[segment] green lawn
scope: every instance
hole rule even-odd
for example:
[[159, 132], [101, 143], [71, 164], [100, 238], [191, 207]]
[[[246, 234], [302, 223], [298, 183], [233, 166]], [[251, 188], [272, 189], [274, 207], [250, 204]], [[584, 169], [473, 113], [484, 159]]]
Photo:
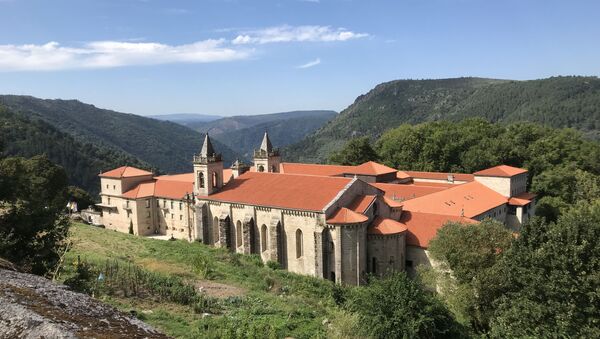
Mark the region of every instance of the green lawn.
[[[135, 311], [139, 318], [175, 337], [250, 337], [254, 335], [259, 338], [291, 336], [297, 338], [327, 337], [333, 335], [323, 323], [325, 319], [332, 320], [339, 312], [332, 298], [333, 284], [323, 280], [294, 274], [265, 267], [257, 256], [240, 255], [209, 247], [202, 244], [183, 241], [168, 241], [149, 239], [98, 228], [82, 224], [74, 224], [71, 230], [72, 247], [67, 255], [60, 279], [64, 280], [74, 275], [74, 264], [79, 256], [81, 260], [99, 268], [109, 262], [117, 261], [124, 266], [138, 266], [146, 270], [180, 277], [189, 285], [219, 283], [231, 286], [229, 294], [224, 296], [213, 293], [209, 288], [207, 293], [217, 307], [206, 315], [190, 306], [161, 301], [151, 297], [128, 297], [118, 293], [104, 294], [97, 297], [125, 311]], [[205, 270], [194, 270], [196, 262], [203, 262]]]

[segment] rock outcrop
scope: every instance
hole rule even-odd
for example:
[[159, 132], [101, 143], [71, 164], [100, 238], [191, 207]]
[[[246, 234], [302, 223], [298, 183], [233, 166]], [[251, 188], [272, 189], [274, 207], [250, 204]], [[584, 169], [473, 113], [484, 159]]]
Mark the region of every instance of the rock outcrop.
[[73, 292], [63, 285], [56, 284], [42, 277], [0, 268], [0, 338], [168, 338], [136, 318], [125, 314], [84, 294]]

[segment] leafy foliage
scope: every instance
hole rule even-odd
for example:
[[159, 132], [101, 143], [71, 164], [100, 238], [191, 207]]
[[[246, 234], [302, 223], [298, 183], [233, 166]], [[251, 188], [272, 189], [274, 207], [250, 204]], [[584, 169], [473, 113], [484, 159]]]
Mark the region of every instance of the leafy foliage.
[[89, 206], [95, 203], [94, 198], [86, 191], [78, 187], [74, 186], [69, 186], [67, 189], [67, 194], [69, 201], [73, 201], [77, 202], [78, 209], [81, 210], [85, 209]]
[[22, 267], [27, 271], [40, 275], [45, 274], [57, 264], [68, 233], [69, 226], [68, 222], [62, 215], [67, 201], [66, 196], [67, 178], [64, 170], [60, 167], [55, 165], [44, 156], [37, 156], [30, 159], [15, 157], [8, 157], [0, 160], [0, 256]]
[[591, 338], [600, 336], [600, 293], [600, 245], [598, 241], [600, 234], [600, 199], [590, 202], [579, 202], [565, 213], [555, 222], [549, 223], [539, 219], [526, 225], [519, 237], [501, 260], [498, 271], [498, 278], [506, 279], [505, 290], [502, 296], [495, 301], [496, 312], [493, 320], [491, 333], [493, 337], [584, 337]]
[[459, 337], [461, 333], [461, 328], [442, 303], [431, 294], [423, 290], [417, 281], [411, 279], [404, 273], [395, 273], [383, 279], [375, 279], [367, 286], [354, 289], [350, 292], [346, 303], [348, 309], [358, 314], [361, 334], [369, 337], [380, 338], [444, 338]]
[[349, 141], [342, 150], [333, 153], [330, 157], [330, 162], [342, 165], [358, 165], [368, 161], [376, 161], [378, 157], [377, 154], [371, 145], [370, 139], [367, 137], [362, 137], [358, 138], [355, 138]]
[[404, 124], [416, 124], [436, 120], [460, 121], [466, 118], [480, 117], [491, 122], [513, 123], [520, 122], [534, 122], [557, 128], [570, 127], [581, 130], [588, 137], [598, 139], [600, 135], [600, 84], [600, 79], [593, 77], [554, 77], [548, 79], [525, 81], [510, 81], [475, 78], [464, 78], [429, 80], [398, 80], [380, 84], [366, 94], [358, 97], [355, 102], [339, 114], [334, 120], [285, 151], [286, 158], [293, 161], [322, 162], [333, 152], [342, 148], [346, 140], [354, 137], [367, 136], [376, 139], [389, 129]]

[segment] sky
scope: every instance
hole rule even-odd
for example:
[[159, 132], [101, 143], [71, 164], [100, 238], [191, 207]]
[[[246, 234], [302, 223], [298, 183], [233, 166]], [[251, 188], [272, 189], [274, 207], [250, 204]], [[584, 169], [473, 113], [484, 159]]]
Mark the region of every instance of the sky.
[[600, 75], [600, 1], [466, 0], [194, 0], [0, 0], [0, 94], [32, 95], [43, 98], [77, 99], [104, 108], [143, 115], [178, 113], [193, 113], [223, 115], [257, 114], [295, 110], [322, 109], [342, 110], [377, 84], [397, 79], [423, 79], [471, 76], [523, 80], [562, 75]]

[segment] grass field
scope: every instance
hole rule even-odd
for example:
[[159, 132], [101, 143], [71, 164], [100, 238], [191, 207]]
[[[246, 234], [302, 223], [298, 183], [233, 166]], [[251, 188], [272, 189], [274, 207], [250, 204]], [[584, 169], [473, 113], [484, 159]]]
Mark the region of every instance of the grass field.
[[334, 287], [332, 283], [320, 279], [298, 275], [265, 267], [257, 256], [235, 254], [198, 243], [149, 239], [98, 228], [82, 224], [74, 224], [71, 230], [72, 247], [66, 256], [60, 280], [64, 280], [74, 275], [77, 258], [98, 268], [116, 261], [122, 267], [132, 266], [167, 276], [175, 276], [196, 288], [202, 287], [202, 293], [211, 303], [211, 312], [200, 312], [192, 306], [159, 300], [148, 293], [147, 297], [135, 297], [116, 292], [96, 296], [126, 312], [134, 311], [138, 317], [173, 337], [268, 337], [279, 338], [289, 336], [296, 338], [330, 337], [342, 329], [336, 329], [334, 324], [327, 324], [335, 318], [343, 317], [332, 298]]

